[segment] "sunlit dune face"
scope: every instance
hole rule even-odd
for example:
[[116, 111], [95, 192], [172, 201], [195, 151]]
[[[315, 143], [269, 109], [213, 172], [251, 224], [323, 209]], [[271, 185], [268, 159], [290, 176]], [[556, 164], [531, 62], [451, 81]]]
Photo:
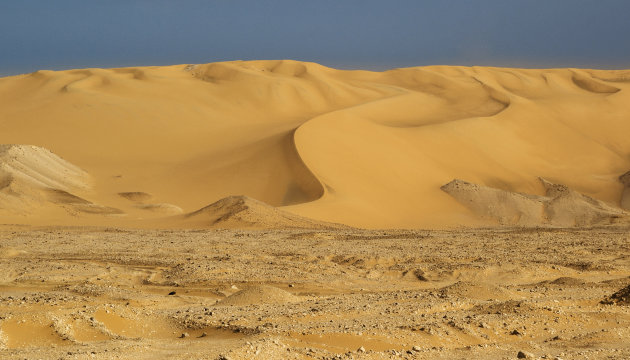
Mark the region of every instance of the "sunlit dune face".
[[[34, 145], [25, 152], [2, 150], [0, 174], [1, 213], [19, 223], [60, 224], [133, 224], [137, 226], [179, 226], [170, 218], [192, 213], [229, 196], [246, 196], [316, 223], [334, 223], [370, 228], [475, 226], [525, 222], [535, 224], [547, 222], [511, 209], [510, 220], [481, 214], [439, 188], [456, 179], [504, 191], [543, 196], [545, 192], [538, 178], [544, 178], [619, 209], [624, 185], [617, 178], [630, 169], [630, 154], [628, 94], [629, 72], [568, 69], [540, 70], [442, 66], [399, 69], [381, 72], [335, 70], [317, 64], [285, 60], [237, 62], [138, 68], [46, 71], [0, 79], [0, 144]], [[185, 226], [212, 227], [215, 221], [206, 219]]]

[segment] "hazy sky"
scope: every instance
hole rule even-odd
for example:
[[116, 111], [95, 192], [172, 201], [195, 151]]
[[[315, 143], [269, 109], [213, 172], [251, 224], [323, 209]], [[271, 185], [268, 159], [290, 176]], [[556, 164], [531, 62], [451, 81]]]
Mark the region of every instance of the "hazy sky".
[[291, 59], [315, 61], [332, 67], [382, 69], [394, 67], [439, 64], [482, 65], [532, 67], [569, 67], [630, 68], [630, 0], [624, 0], [370, 0], [171, 0], [0, 0], [0, 76], [46, 69], [199, 63], [240, 59]]

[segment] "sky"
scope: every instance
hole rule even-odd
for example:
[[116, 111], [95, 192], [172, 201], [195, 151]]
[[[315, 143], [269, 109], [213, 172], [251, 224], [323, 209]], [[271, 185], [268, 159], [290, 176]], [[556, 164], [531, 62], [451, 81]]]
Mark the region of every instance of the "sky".
[[630, 0], [290, 0], [45, 0], [4, 1], [0, 2], [0, 76], [32, 72], [41, 69], [58, 70], [75, 68], [140, 66], [203, 63], [228, 60], [291, 59], [316, 62], [337, 68], [382, 70], [398, 67], [429, 65], [474, 65], [543, 68], [551, 67], [630, 68]]

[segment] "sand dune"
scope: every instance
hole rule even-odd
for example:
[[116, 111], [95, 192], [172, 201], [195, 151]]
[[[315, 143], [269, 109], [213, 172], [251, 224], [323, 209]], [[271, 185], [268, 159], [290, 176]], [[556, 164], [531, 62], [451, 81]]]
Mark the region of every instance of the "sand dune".
[[[50, 200], [21, 200], [6, 195], [10, 187], [32, 187], [33, 179], [26, 184], [1, 175], [3, 219], [7, 222], [48, 224], [54, 216], [55, 223], [77, 224], [90, 223], [116, 224], [155, 220], [155, 224], [163, 224], [162, 217], [180, 212], [188, 213], [229, 196], [242, 194], [301, 217], [368, 228], [476, 226], [502, 224], [540, 225], [540, 216], [550, 216], [557, 220], [541, 222], [559, 227], [600, 222], [584, 215], [562, 215], [577, 203], [611, 215], [628, 206], [626, 192], [618, 177], [630, 168], [629, 110], [630, 70], [549, 69], [537, 70], [475, 67], [437, 66], [398, 69], [382, 72], [336, 70], [312, 63], [285, 60], [236, 62], [158, 67], [43, 71], [0, 79], [0, 144], [31, 144], [51, 151], [74, 166], [70, 168], [42, 152], [31, 156], [51, 162], [41, 179], [28, 174], [56, 192], [28, 199], [74, 199], [59, 190], [107, 209], [120, 209], [126, 216], [97, 215], [78, 212], [40, 210]], [[478, 210], [465, 206], [439, 188], [453, 179], [463, 179], [497, 191], [483, 191], [501, 204], [480, 216]], [[536, 197], [548, 197], [539, 176], [574, 190], [540, 206]], [[118, 193], [151, 193], [152, 199], [128, 199]], [[188, 218], [183, 222], [191, 226], [205, 224]], [[13, 217], [18, 211], [37, 215]]]

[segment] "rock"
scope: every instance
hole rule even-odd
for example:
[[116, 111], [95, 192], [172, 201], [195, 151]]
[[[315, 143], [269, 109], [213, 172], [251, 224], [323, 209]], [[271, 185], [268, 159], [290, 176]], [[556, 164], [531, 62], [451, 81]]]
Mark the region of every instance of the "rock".
[[522, 359], [533, 359], [534, 357], [534, 355], [530, 353], [523, 351], [519, 351], [517, 355], [517, 358]]
[[624, 288], [621, 289], [615, 293], [603, 299], [600, 303], [610, 305], [630, 305], [630, 284]]
[[206, 337], [209, 335], [205, 332], [203, 332], [200, 336], [201, 338]]
[[365, 352], [365, 348], [362, 346], [356, 351], [361, 352]]
[[172, 291], [168, 293], [168, 295], [172, 295], [171, 296], [176, 294], [176, 291]]
[[630, 171], [625, 173], [619, 177], [620, 182], [624, 185], [624, 188], [622, 192], [622, 196], [620, 201], [620, 205], [622, 209], [626, 210], [630, 210]]
[[413, 345], [412, 350], [418, 352], [422, 350], [423, 349], [419, 346], [414, 346]]
[[180, 337], [181, 338], [188, 338], [190, 335], [186, 332], [185, 332], [181, 334]]

